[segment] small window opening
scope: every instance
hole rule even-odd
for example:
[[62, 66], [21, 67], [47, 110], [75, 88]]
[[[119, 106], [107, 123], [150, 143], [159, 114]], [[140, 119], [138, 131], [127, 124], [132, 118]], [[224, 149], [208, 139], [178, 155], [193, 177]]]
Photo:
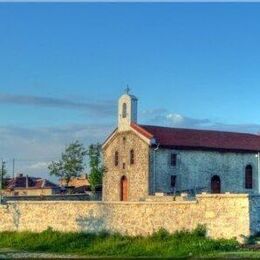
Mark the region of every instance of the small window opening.
[[114, 162], [115, 166], [118, 166], [119, 162], [119, 158], [118, 151], [116, 151], [115, 154], [114, 158]]
[[130, 163], [131, 165], [135, 163], [134, 149], [133, 151], [133, 148], [130, 152]]
[[125, 118], [126, 118], [127, 114], [127, 104], [125, 103], [123, 103], [122, 108], [122, 117]]
[[171, 166], [176, 166], [177, 159], [177, 155], [175, 154], [171, 154], [171, 158], [170, 162]]

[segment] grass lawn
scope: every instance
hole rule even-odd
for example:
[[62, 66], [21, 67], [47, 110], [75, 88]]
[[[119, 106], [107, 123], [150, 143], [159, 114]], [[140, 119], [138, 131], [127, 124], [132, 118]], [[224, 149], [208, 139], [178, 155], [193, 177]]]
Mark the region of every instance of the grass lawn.
[[213, 239], [207, 238], [205, 228], [200, 226], [192, 232], [184, 231], [178, 232], [171, 234], [164, 230], [159, 231], [150, 236], [143, 237], [139, 236], [133, 237], [116, 234], [109, 234], [105, 232], [97, 234], [75, 233], [63, 233], [49, 229], [40, 233], [24, 232], [0, 232], [0, 248], [10, 248], [23, 251], [32, 252], [40, 252], [64, 254], [72, 254], [86, 256], [107, 256], [130, 257], [144, 256], [149, 257], [181, 257], [194, 256], [243, 257], [260, 257], [260, 252], [241, 248], [235, 240], [219, 239]]

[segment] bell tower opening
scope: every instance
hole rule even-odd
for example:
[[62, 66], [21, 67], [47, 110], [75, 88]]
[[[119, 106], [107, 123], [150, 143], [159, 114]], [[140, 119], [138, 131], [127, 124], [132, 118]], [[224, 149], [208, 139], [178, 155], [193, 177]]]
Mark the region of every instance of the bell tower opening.
[[129, 94], [130, 90], [131, 89], [127, 88], [125, 94], [124, 94], [119, 98], [118, 105], [118, 130], [121, 131], [125, 131], [129, 129], [132, 122], [133, 123], [137, 123], [137, 98], [133, 95]]
[[125, 103], [123, 103], [122, 112], [122, 118], [126, 118], [127, 116], [127, 104]]

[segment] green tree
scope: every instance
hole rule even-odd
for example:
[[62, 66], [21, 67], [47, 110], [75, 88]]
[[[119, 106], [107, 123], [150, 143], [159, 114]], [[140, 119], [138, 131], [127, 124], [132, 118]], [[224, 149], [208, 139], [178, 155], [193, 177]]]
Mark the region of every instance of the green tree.
[[5, 188], [7, 185], [7, 180], [4, 178], [8, 177], [7, 174], [6, 162], [4, 161], [3, 160], [0, 166], [0, 175], [2, 184], [2, 188]]
[[91, 188], [92, 191], [95, 191], [97, 187], [101, 186], [102, 184], [102, 178], [105, 170], [103, 164], [102, 165], [101, 150], [101, 145], [99, 144], [91, 144], [88, 149], [89, 163], [90, 173], [88, 174], [88, 178]]
[[7, 174], [6, 162], [4, 161], [2, 161], [0, 168], [0, 177], [1, 175], [3, 179]]
[[77, 141], [75, 141], [69, 145], [65, 148], [65, 152], [62, 153], [61, 158], [59, 161], [52, 161], [50, 165], [48, 167], [50, 175], [52, 175], [65, 179], [67, 186], [71, 178], [80, 176], [85, 167], [84, 161], [86, 154], [87, 156], [87, 152], [84, 147], [84, 146]]

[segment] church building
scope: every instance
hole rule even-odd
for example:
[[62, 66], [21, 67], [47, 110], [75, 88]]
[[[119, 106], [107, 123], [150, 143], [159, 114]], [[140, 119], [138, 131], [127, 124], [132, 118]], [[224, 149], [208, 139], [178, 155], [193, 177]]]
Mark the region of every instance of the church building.
[[150, 196], [161, 194], [168, 195], [175, 195], [186, 193], [193, 195], [204, 192], [211, 193], [241, 193], [260, 194], [260, 136], [255, 134], [227, 132], [220, 131], [174, 128], [138, 124], [137, 117], [137, 98], [127, 92], [119, 98], [118, 107], [118, 126], [103, 144], [103, 152], [106, 171], [103, 180], [103, 201], [144, 201]]

